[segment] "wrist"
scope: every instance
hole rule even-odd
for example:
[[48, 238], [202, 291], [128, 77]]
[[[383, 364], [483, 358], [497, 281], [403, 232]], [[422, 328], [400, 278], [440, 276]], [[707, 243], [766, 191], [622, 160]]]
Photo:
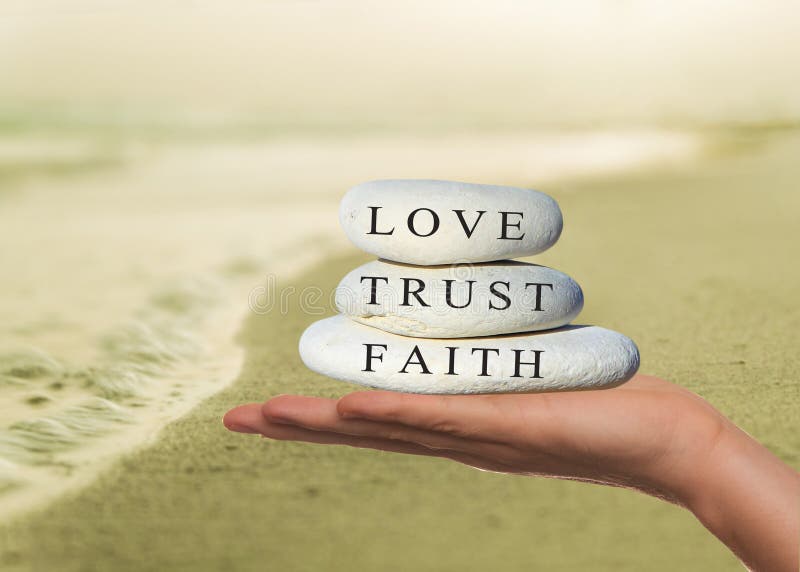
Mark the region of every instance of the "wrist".
[[653, 453], [653, 461], [645, 465], [641, 481], [645, 492], [658, 496], [693, 511], [701, 505], [720, 478], [721, 465], [717, 461], [718, 457], [725, 458], [738, 448], [736, 427], [705, 402], [699, 401], [680, 404], [681, 415], [674, 420], [667, 437], [661, 439], [668, 444]]
[[696, 515], [712, 512], [716, 505], [716, 498], [724, 489], [723, 485], [730, 481], [732, 466], [747, 455], [746, 435], [725, 419], [721, 419], [719, 426], [705, 439], [699, 439], [692, 455], [685, 456], [680, 472], [680, 477], [675, 480], [671, 490], [678, 504], [686, 508]]
[[672, 491], [677, 502], [691, 511], [704, 526], [724, 543], [753, 570], [796, 570], [798, 555], [798, 509], [800, 501], [800, 475], [744, 432], [726, 420], [704, 456], [694, 459], [693, 468], [687, 468], [685, 478], [677, 482]]

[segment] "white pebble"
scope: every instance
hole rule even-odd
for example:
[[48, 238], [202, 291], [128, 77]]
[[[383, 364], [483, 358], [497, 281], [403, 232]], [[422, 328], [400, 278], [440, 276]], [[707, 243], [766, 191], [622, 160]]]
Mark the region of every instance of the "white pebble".
[[551, 329], [566, 325], [579, 314], [583, 306], [583, 294], [578, 284], [566, 274], [544, 266], [512, 261], [505, 261], [466, 265], [421, 267], [384, 261], [374, 261], [363, 265], [346, 275], [337, 287], [335, 300], [338, 311], [361, 323], [394, 333], [413, 337], [442, 338], [473, 337]]
[[621, 334], [594, 326], [567, 326], [558, 330], [517, 335], [456, 339], [429, 339], [411, 338], [389, 333], [357, 323], [344, 316], [338, 315], [314, 323], [302, 335], [299, 346], [301, 358], [310, 369], [330, 377], [374, 388], [415, 393], [459, 394], [525, 392], [603, 388], [617, 385], [631, 378], [639, 367], [639, 355], [635, 343]]
[[380, 180], [357, 185], [346, 194], [340, 205], [340, 221], [346, 234], [357, 247], [379, 257], [399, 262], [427, 265], [493, 261], [532, 255], [544, 251], [558, 241], [562, 228], [562, 214], [555, 200], [541, 192], [518, 188], [433, 180]]

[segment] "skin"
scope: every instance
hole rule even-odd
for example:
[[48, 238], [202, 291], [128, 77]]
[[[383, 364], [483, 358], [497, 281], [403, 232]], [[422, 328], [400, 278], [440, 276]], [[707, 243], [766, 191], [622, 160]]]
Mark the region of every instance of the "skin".
[[440, 396], [406, 394], [381, 391], [361, 391], [336, 399], [282, 395], [261, 404], [244, 405], [227, 412], [223, 421], [229, 430], [277, 439], [375, 449], [407, 454], [443, 457], [487, 471], [568, 479], [635, 489], [687, 508], [753, 571], [798, 571], [800, 475], [723, 416], [702, 398], [676, 385], [651, 376], [638, 375], [628, 382], [613, 389], [554, 393]]

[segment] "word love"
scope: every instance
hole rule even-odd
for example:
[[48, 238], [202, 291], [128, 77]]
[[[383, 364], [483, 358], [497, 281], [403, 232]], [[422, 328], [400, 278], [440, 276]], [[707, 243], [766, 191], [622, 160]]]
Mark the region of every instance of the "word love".
[[[411, 211], [407, 218], [407, 228], [413, 235], [424, 238], [432, 236], [440, 229], [440, 217], [435, 211], [429, 208], [422, 207]], [[501, 219], [499, 240], [520, 240], [524, 239], [524, 233], [514, 236], [509, 236], [509, 229], [513, 227], [518, 232], [521, 226], [521, 221], [524, 215], [522, 212], [498, 211]], [[471, 227], [467, 222], [464, 215], [465, 210], [452, 209], [456, 216], [467, 239], [471, 238], [486, 211], [477, 211]], [[378, 206], [367, 206], [371, 213], [369, 234], [376, 235], [392, 235], [395, 231], [394, 227], [387, 231], [379, 231], [377, 219], [379, 210], [384, 207]], [[426, 213], [429, 219], [428, 230], [418, 230], [418, 218], [419, 213]], [[511, 223], [509, 219], [517, 221]]]
[[552, 246], [559, 238], [563, 223], [560, 209], [552, 198], [537, 191], [508, 187], [430, 180], [415, 180], [412, 184], [403, 180], [380, 180], [356, 186], [345, 195], [340, 205], [340, 221], [348, 237], [360, 248], [385, 259], [412, 264], [428, 265], [491, 261], [536, 254]]
[[301, 358], [310, 369], [327, 376], [376, 388], [417, 393], [448, 393], [452, 394], [501, 392], [545, 391], [607, 387], [619, 384], [632, 377], [639, 365], [639, 354], [633, 342], [621, 334], [594, 326], [566, 328], [545, 333], [534, 333], [464, 340], [408, 338], [357, 323], [344, 316], [338, 315], [314, 323], [304, 332], [299, 345]]
[[567, 324], [579, 314], [583, 306], [583, 294], [578, 284], [566, 274], [547, 267], [519, 262], [507, 261], [448, 267], [416, 267], [384, 261], [373, 261], [353, 270], [343, 278], [336, 290], [335, 302], [338, 311], [356, 321], [397, 334], [416, 337], [456, 338], [552, 329]]

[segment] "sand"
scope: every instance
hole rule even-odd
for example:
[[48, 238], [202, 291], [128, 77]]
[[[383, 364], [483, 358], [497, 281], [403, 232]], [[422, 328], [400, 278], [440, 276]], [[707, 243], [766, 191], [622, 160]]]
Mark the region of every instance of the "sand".
[[121, 136], [111, 131], [50, 127], [54, 135], [9, 133], [0, 138], [0, 200], [3, 208], [0, 241], [14, 246], [4, 251], [0, 274], [0, 519], [4, 521], [87, 484], [118, 457], [156, 439], [159, 429], [237, 378], [244, 353], [233, 338], [248, 311], [264, 311], [266, 287], [295, 296], [291, 276], [349, 246], [338, 225], [337, 202], [349, 185], [387, 173], [494, 180], [494, 173], [513, 172], [519, 177], [543, 183], [576, 174], [599, 175], [648, 164], [692, 160], [704, 147], [704, 139], [687, 132], [621, 131], [429, 136], [345, 135], [326, 137], [260, 135], [250, 142], [224, 130], [210, 141], [174, 131]]
[[[238, 337], [245, 354], [244, 366], [235, 382], [162, 430], [154, 443], [122, 458], [90, 485], [6, 526], [0, 538], [0, 565], [7, 570], [219, 570], [467, 570], [488, 569], [519, 570], [740, 570], [735, 558], [684, 511], [643, 495], [586, 484], [488, 474], [436, 459], [395, 456], [376, 452], [272, 442], [225, 432], [219, 419], [230, 406], [287, 392], [334, 396], [354, 388], [307, 372], [297, 356], [296, 341], [305, 326], [320, 316], [301, 312], [294, 297], [288, 312], [249, 313]], [[794, 298], [800, 284], [796, 255], [800, 137], [793, 133], [729, 133], [703, 160], [648, 167], [633, 172], [551, 180], [543, 189], [561, 202], [566, 226], [559, 245], [534, 260], [570, 273], [584, 288], [587, 303], [579, 321], [603, 325], [629, 334], [641, 346], [644, 372], [666, 377], [699, 393], [793, 466], [800, 467], [800, 438], [795, 413], [800, 397], [796, 336], [800, 315]], [[308, 284], [328, 292], [350, 268], [368, 259], [354, 253], [328, 260], [292, 283], [299, 289]], [[525, 185], [532, 181], [505, 172], [503, 183]]]

